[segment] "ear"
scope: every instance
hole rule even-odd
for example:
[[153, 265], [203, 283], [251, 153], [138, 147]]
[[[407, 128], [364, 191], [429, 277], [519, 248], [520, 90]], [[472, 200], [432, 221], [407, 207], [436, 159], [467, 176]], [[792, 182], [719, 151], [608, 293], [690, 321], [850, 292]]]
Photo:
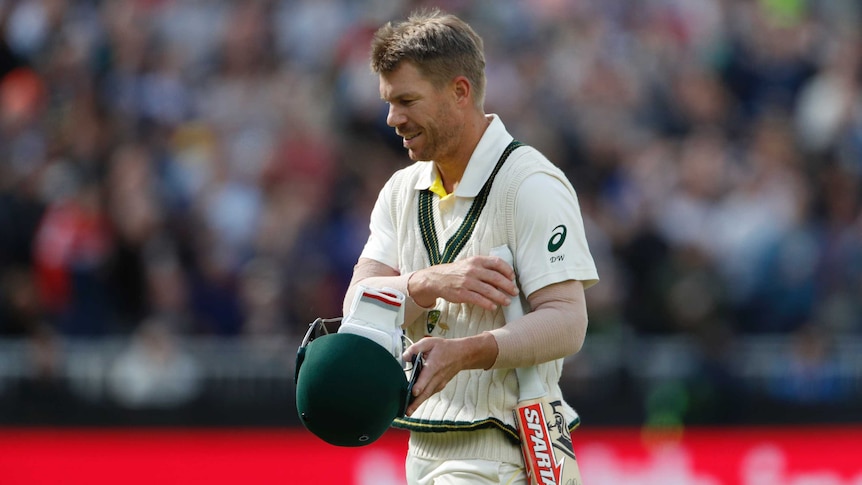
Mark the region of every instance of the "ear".
[[453, 92], [457, 104], [461, 105], [472, 104], [472, 83], [464, 76], [458, 76], [453, 81]]

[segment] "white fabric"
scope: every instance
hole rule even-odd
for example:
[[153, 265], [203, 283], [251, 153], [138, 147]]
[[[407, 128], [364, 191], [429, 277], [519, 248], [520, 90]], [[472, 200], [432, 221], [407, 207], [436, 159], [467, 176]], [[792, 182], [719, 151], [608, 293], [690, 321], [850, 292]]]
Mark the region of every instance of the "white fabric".
[[528, 481], [523, 467], [510, 463], [476, 459], [468, 460], [461, 459], [451, 460], [433, 460], [409, 456], [406, 463], [407, 479], [408, 485], [528, 485]]

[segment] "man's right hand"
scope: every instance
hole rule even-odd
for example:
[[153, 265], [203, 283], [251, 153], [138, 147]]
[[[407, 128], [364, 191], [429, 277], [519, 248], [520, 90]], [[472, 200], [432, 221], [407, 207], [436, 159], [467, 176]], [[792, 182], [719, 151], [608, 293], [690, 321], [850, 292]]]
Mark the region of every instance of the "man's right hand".
[[485, 256], [474, 256], [451, 263], [432, 266], [413, 273], [408, 282], [408, 293], [417, 304], [424, 307], [433, 306], [438, 297], [453, 303], [474, 304], [491, 312], [501, 305], [508, 305], [513, 297], [518, 296], [518, 289], [515, 283], [515, 274], [513, 268], [499, 257]]

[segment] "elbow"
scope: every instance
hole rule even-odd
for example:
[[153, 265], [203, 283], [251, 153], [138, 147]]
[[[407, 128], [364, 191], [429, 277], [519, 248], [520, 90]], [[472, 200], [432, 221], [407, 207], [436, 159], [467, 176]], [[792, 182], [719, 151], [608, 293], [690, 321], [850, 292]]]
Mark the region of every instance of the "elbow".
[[582, 349], [586, 339], [588, 320], [585, 316], [579, 316], [575, 318], [569, 333], [569, 356], [577, 353]]

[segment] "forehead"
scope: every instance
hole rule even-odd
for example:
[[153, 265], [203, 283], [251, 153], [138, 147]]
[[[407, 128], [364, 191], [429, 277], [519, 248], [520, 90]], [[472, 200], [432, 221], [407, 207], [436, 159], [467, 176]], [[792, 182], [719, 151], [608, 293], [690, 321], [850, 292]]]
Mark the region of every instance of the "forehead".
[[410, 62], [401, 62], [393, 71], [379, 74], [379, 85], [381, 98], [385, 100], [391, 100], [396, 99], [410, 95], [422, 95], [434, 91], [434, 87], [430, 81], [424, 77], [416, 66]]

